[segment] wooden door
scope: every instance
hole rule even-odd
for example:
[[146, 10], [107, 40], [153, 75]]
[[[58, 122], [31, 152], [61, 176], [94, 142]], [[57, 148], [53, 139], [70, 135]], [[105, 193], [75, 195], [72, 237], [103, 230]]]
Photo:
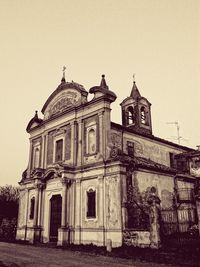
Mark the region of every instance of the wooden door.
[[61, 221], [62, 203], [62, 199], [61, 195], [53, 195], [50, 201], [50, 207], [51, 211], [50, 218], [50, 241], [57, 241], [58, 239], [58, 228], [62, 227], [61, 226]]

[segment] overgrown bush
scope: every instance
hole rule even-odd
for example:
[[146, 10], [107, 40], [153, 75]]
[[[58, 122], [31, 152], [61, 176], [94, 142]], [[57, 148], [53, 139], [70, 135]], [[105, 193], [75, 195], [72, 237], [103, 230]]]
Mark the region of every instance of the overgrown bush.
[[9, 240], [14, 239], [15, 237], [17, 224], [18, 208], [19, 193], [19, 189], [18, 187], [14, 187], [10, 185], [5, 185], [7, 186], [1, 186], [0, 189], [0, 239]]
[[15, 239], [16, 234], [17, 218], [7, 219], [9, 218], [4, 218], [1, 223], [0, 228], [0, 238], [4, 240], [11, 240]]

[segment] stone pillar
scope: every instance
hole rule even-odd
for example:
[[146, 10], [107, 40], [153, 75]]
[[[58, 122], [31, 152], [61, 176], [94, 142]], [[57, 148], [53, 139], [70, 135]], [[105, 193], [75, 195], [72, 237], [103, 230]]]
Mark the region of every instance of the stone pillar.
[[152, 193], [149, 197], [148, 199], [148, 203], [150, 206], [149, 214], [150, 220], [150, 247], [154, 249], [158, 249], [161, 247], [160, 230], [160, 201], [159, 197], [154, 194], [156, 193]]
[[68, 202], [67, 204], [68, 194], [68, 190], [71, 184], [71, 180], [66, 178], [62, 178], [62, 183], [63, 187], [62, 192], [62, 207], [61, 224], [61, 228], [58, 229], [58, 240], [57, 244], [58, 246], [62, 246], [69, 243], [69, 223], [67, 219], [70, 219], [68, 218], [67, 217], [67, 212], [68, 212], [67, 208]]

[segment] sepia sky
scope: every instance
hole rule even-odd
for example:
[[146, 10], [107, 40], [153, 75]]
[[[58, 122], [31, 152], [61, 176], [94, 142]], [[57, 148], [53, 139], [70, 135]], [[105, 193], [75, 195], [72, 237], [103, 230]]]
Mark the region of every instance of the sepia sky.
[[21, 173], [28, 165], [29, 136], [25, 130], [29, 120], [33, 117], [35, 110], [39, 110], [39, 116], [42, 117], [40, 110], [48, 97], [60, 83], [63, 65], [67, 66], [66, 77], [68, 81], [73, 80], [83, 85], [88, 91], [90, 87], [100, 84], [101, 74], [105, 74], [108, 87], [117, 94], [118, 98], [112, 105], [112, 120], [121, 124], [121, 111], [119, 105], [125, 97], [129, 96], [132, 86], [134, 72], [136, 76], [136, 82], [141, 94], [152, 103], [152, 118], [154, 135], [176, 142], [176, 125], [166, 123], [178, 121], [180, 126], [181, 144], [196, 148], [200, 141], [200, 0], [61, 0], [36, 0], [32, 1], [18, 0], [0, 0], [0, 108], [1, 120], [0, 143], [0, 185], [10, 184], [17, 185], [21, 178]]

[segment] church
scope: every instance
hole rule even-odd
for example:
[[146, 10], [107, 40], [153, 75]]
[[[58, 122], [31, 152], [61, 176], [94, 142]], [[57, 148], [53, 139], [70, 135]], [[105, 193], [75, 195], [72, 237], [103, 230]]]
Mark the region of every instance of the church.
[[156, 225], [149, 217], [149, 207], [152, 203], [152, 198], [156, 199], [156, 203], [164, 212], [174, 208], [174, 203], [182, 199], [184, 207], [190, 207], [192, 211], [191, 223], [195, 223], [196, 214], [191, 195], [195, 187], [195, 178], [189, 171], [184, 169], [186, 163], [184, 155], [190, 155], [194, 150], [184, 146], [176, 144], [153, 135], [152, 130], [151, 103], [141, 95], [135, 81], [130, 89], [130, 96], [124, 99], [121, 104], [122, 125], [111, 121], [111, 105], [116, 99], [116, 94], [110, 90], [103, 74], [99, 85], [89, 89], [89, 93], [93, 95], [92, 100], [88, 101], [88, 92], [82, 85], [75, 82], [66, 82], [64, 71], [61, 82], [42, 107], [43, 118], [39, 118], [37, 112], [28, 124], [26, 130], [30, 136], [29, 162], [20, 182], [20, 198], [16, 240], [28, 240], [30, 243], [39, 242], [45, 243], [54, 242], [61, 246], [67, 244], [93, 244], [99, 246], [105, 246], [109, 241], [114, 248], [125, 244], [146, 247], [160, 241], [159, 236], [156, 241], [152, 231], [157, 231]]

